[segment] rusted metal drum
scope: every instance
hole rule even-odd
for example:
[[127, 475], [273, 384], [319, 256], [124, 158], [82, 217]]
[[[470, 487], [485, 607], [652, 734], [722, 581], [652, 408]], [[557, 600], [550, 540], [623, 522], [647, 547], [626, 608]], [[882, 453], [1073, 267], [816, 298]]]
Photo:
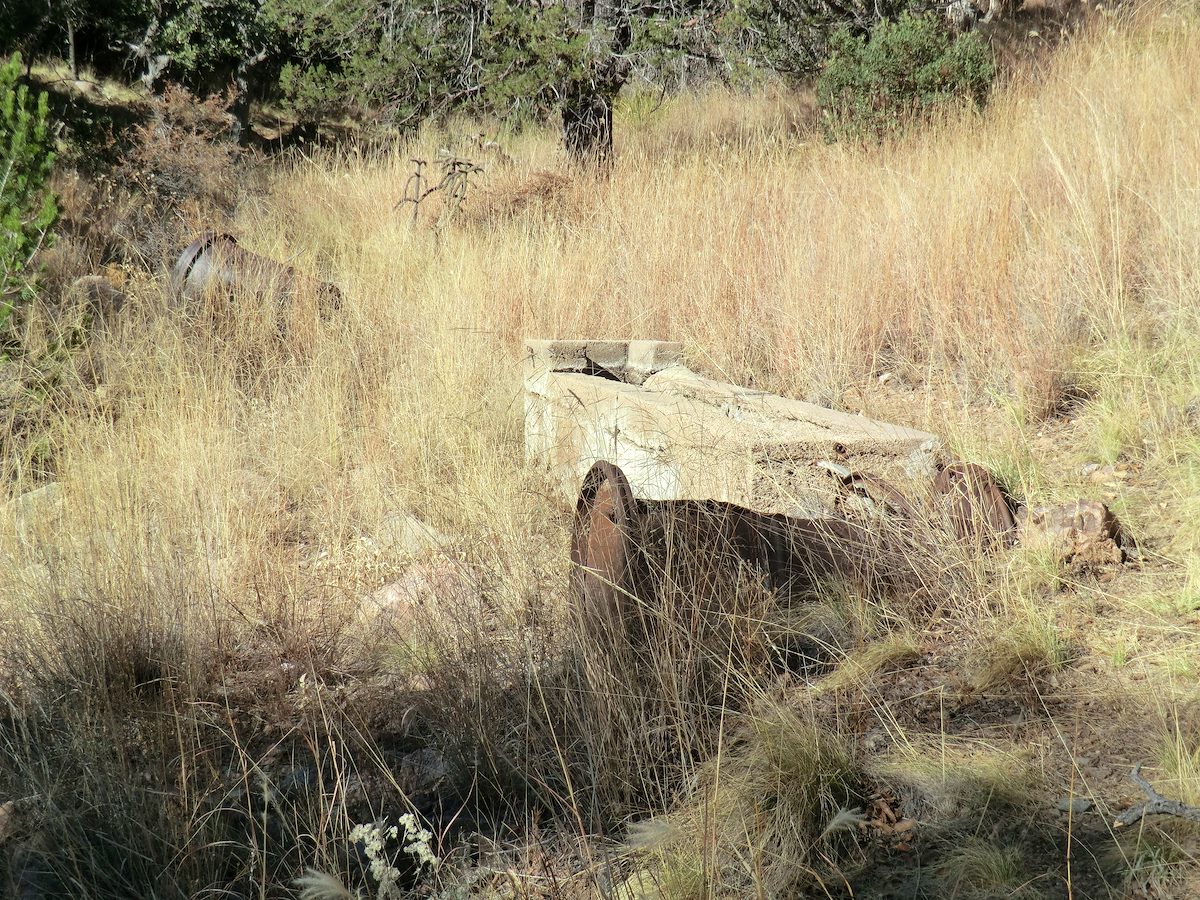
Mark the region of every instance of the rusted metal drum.
[[170, 281], [173, 294], [179, 299], [194, 300], [217, 293], [229, 294], [239, 292], [276, 296], [282, 299], [306, 289], [315, 290], [323, 309], [340, 307], [341, 293], [335, 285], [309, 278], [291, 267], [245, 250], [232, 235], [212, 232], [201, 235], [186, 247], [173, 266]]

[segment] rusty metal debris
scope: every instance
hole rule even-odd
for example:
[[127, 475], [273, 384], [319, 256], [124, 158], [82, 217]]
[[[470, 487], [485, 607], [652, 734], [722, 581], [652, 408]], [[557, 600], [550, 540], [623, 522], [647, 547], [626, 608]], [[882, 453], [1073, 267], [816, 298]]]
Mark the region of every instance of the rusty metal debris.
[[1010, 541], [1015, 531], [1015, 520], [1011, 505], [991, 474], [976, 464], [953, 463], [941, 469], [934, 483], [934, 493], [945, 499], [950, 524], [955, 537], [960, 540], [971, 540], [984, 547]]
[[1121, 564], [1125, 559], [1125, 547], [1132, 542], [1110, 510], [1102, 502], [1091, 500], [1079, 500], [1070, 504], [1041, 506], [1025, 512], [1021, 522], [1021, 536], [1025, 543], [1046, 543], [1062, 561], [1075, 571], [1106, 568]]
[[283, 298], [305, 290], [313, 290], [324, 308], [336, 309], [341, 303], [341, 292], [333, 283], [310, 278], [292, 267], [247, 251], [230, 234], [210, 232], [200, 235], [183, 250], [172, 268], [170, 282], [173, 294], [181, 299], [196, 300], [217, 293], [231, 294], [240, 291]]

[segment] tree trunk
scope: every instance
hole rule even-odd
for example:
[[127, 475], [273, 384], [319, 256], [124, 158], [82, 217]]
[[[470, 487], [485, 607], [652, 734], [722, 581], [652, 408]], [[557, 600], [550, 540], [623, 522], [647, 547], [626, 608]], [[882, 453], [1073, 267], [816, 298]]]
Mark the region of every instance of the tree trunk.
[[606, 164], [611, 157], [613, 146], [612, 117], [616, 91], [607, 85], [590, 80], [586, 81], [573, 81], [565, 85], [561, 109], [564, 147], [573, 159], [582, 163]]
[[68, 52], [69, 69], [72, 80], [78, 81], [79, 77], [76, 48], [76, 36], [73, 21], [69, 20], [67, 22]]
[[234, 91], [234, 98], [230, 111], [234, 119], [231, 134], [232, 138], [240, 145], [245, 146], [249, 143], [251, 135], [250, 125], [251, 97], [247, 63], [243, 61], [238, 64], [233, 81]]
[[578, 17], [576, 26], [584, 36], [589, 36], [587, 56], [583, 64], [583, 77], [570, 79], [562, 86], [561, 103], [564, 148], [573, 159], [583, 164], [606, 165], [611, 159], [613, 148], [613, 108], [615, 100], [630, 71], [629, 51], [634, 41], [630, 7], [621, 0], [565, 0], [567, 7]]

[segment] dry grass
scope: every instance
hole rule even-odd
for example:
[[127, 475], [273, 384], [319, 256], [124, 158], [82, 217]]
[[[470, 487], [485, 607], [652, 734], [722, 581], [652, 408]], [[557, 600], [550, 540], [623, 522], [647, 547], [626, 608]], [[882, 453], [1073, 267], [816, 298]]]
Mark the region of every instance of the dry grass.
[[[281, 337], [270, 301], [240, 296], [222, 321], [167, 313], [159, 279], [131, 283], [133, 314], [87, 349], [101, 385], [64, 373], [57, 388], [71, 398], [37, 435], [51, 449], [61, 497], [40, 514], [0, 522], [0, 625], [9, 636], [0, 662], [2, 790], [40, 795], [51, 827], [24, 852], [100, 898], [135, 895], [141, 877], [165, 898], [224, 888], [246, 894], [280, 890], [311, 867], [370, 886], [348, 837], [352, 825], [417, 807], [396, 782], [396, 756], [431, 740], [459, 774], [474, 828], [548, 822], [564, 850], [526, 883], [560, 898], [637, 880], [640, 867], [589, 836], [633, 818], [665, 815], [676, 841], [647, 877], [676, 885], [673, 895], [711, 897], [722, 885], [766, 896], [853, 870], [838, 827], [873, 782], [905, 786], [914, 809], [952, 819], [1001, 797], [1016, 817], [1053, 800], [1072, 764], [1065, 721], [1106, 689], [1079, 679], [1070, 698], [1045, 697], [1048, 676], [1070, 674], [1057, 616], [1066, 606], [1073, 639], [1106, 626], [1069, 610], [1076, 588], [1045, 560], [1018, 558], [1007, 575], [947, 547], [948, 588], [932, 577], [918, 604], [830, 592], [803, 614], [759, 605], [706, 631], [663, 628], [654, 662], [622, 665], [568, 637], [565, 563], [570, 504], [524, 456], [519, 357], [523, 337], [630, 336], [682, 339], [693, 367], [727, 379], [943, 432], [964, 455], [995, 467], [1016, 495], [1038, 502], [1082, 489], [1080, 463], [1124, 461], [1149, 474], [1123, 511], [1159, 566], [1185, 564], [1178, 599], [1154, 614], [1180, 647], [1194, 647], [1200, 442], [1194, 437], [1200, 357], [1200, 24], [1190, 11], [1128, 23], [1099, 21], [1034, 75], [1015, 76], [989, 107], [883, 148], [825, 146], [803, 127], [803, 101], [713, 95], [624, 108], [621, 151], [607, 181], [563, 170], [548, 133], [510, 137], [459, 214], [424, 218], [396, 208], [415, 155], [473, 154], [469, 134], [432, 134], [396, 152], [348, 151], [282, 165], [267, 192], [238, 209], [235, 228], [243, 245], [340, 283], [346, 303], [330, 320], [299, 304]], [[842, 713], [778, 700], [769, 615], [828, 626], [837, 696], [859, 693]], [[1004, 849], [983, 842], [946, 859], [946, 876], [982, 894], [1023, 883]], [[1045, 770], [1017, 752], [1030, 719], [965, 703], [1032, 675], [1028, 714], [1060, 759]], [[902, 661], [927, 648], [968, 682], [919, 683], [910, 693], [953, 699], [966, 713], [914, 713]], [[1196, 746], [1180, 738], [1157, 762], [1194, 797]], [[309, 765], [321, 782], [276, 816], [273, 781]], [[399, 539], [393, 523], [411, 514], [448, 537], [433, 554]], [[857, 743], [874, 721], [890, 746], [871, 764]], [[382, 585], [407, 583], [407, 601], [376, 615]], [[446, 892], [476, 871], [469, 860], [437, 876]], [[1195, 673], [1175, 667], [1172, 703], [1195, 688]], [[365, 795], [345, 795], [351, 774]]]

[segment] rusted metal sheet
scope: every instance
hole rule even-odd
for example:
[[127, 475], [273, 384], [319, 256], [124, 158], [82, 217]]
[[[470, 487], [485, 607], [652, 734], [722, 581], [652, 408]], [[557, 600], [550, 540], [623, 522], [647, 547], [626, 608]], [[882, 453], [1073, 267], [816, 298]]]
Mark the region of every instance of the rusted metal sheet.
[[935, 494], [943, 498], [953, 535], [960, 540], [971, 540], [986, 548], [998, 543], [1010, 543], [1015, 539], [1016, 523], [1009, 501], [991, 474], [976, 464], [955, 463], [940, 469], [934, 484]]
[[571, 549], [573, 592], [579, 600], [581, 612], [589, 629], [597, 633], [609, 633], [626, 627], [624, 619], [630, 605], [626, 599], [637, 595], [641, 587], [638, 571], [641, 551], [636, 531], [640, 514], [626, 478], [619, 468], [608, 462], [597, 462], [587, 476], [579, 493], [573, 527]]

